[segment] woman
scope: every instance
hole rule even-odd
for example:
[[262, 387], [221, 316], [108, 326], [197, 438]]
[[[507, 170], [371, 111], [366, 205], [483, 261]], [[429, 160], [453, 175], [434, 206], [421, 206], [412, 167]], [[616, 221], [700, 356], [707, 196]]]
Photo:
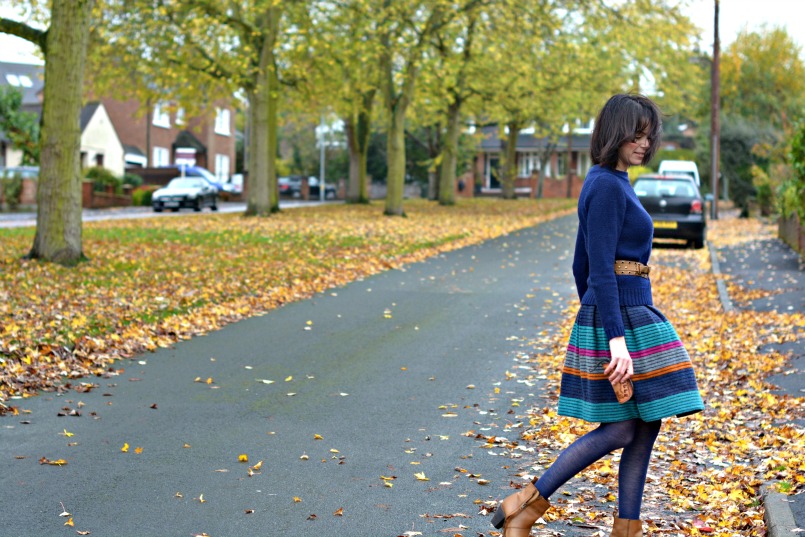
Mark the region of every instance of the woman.
[[662, 116], [656, 104], [641, 95], [622, 94], [611, 97], [598, 115], [591, 141], [592, 167], [586, 177], [578, 203], [579, 226], [573, 264], [573, 271], [581, 304], [571, 335], [563, 368], [558, 414], [601, 424], [568, 446], [539, 479], [502, 501], [492, 521], [496, 528], [504, 528], [504, 537], [528, 537], [532, 525], [550, 506], [548, 499], [566, 481], [608, 453], [623, 447], [618, 476], [619, 499], [612, 536], [642, 536], [640, 510], [650, 456], [663, 418], [688, 415], [704, 409], [688, 354], [672, 326], [653, 306], [648, 263], [652, 244], [653, 224], [630, 185], [627, 168], [650, 162], [660, 143]]

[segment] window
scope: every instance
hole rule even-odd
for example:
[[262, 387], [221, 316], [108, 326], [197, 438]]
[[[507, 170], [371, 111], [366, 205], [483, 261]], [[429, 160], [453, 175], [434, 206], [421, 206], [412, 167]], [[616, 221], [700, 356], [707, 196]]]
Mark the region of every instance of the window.
[[590, 166], [590, 161], [591, 159], [589, 153], [579, 153], [579, 162], [578, 166], [579, 170], [579, 176], [584, 177], [589, 170]]
[[10, 74], [5, 74], [5, 77], [8, 82], [11, 86], [19, 87], [21, 84], [19, 77], [17, 75], [8, 73]]
[[561, 177], [566, 175], [567, 165], [567, 153], [557, 153], [557, 177]]
[[538, 153], [530, 152], [532, 153], [519, 153], [519, 159], [518, 176], [523, 177], [529, 177], [532, 173], [539, 171], [540, 166]]
[[158, 147], [153, 147], [153, 159], [152, 166], [156, 167], [161, 166], [165, 166], [170, 164], [170, 154], [168, 148]]
[[19, 79], [20, 83], [23, 87], [29, 88], [33, 87], [33, 83], [30, 77], [26, 75], [19, 75]]
[[226, 182], [228, 178], [229, 174], [230, 161], [229, 156], [220, 154], [216, 154], [215, 159], [215, 173], [216, 179], [220, 182]]
[[184, 123], [184, 110], [183, 108], [179, 108], [176, 112], [175, 124], [179, 125], [183, 125]]
[[221, 108], [217, 108], [214, 129], [216, 134], [228, 136], [230, 135], [230, 113], [228, 109]]
[[174, 164], [193, 166], [196, 164], [196, 152], [195, 148], [189, 147], [176, 147], [174, 150]]
[[166, 107], [163, 104], [159, 103], [154, 106], [153, 113], [153, 119], [152, 121], [153, 125], [166, 128], [170, 128], [170, 119], [169, 114]]

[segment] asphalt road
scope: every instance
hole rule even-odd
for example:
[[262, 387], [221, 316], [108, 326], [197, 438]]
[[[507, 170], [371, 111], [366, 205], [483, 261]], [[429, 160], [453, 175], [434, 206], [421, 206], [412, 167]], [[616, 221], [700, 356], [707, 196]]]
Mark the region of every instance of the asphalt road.
[[[82, 222], [118, 219], [163, 218], [187, 217], [207, 214], [210, 210], [206, 209], [201, 212], [196, 212], [190, 209], [183, 209], [177, 212], [169, 211], [157, 213], [150, 207], [131, 206], [127, 207], [100, 209], [82, 209]], [[35, 211], [23, 211], [14, 213], [0, 212], [0, 228], [17, 227], [30, 227], [36, 225], [37, 215]], [[218, 213], [244, 212], [247, 206], [245, 202], [226, 202], [220, 201], [218, 205]], [[319, 205], [323, 203], [332, 203], [334, 202], [303, 201], [281, 199], [280, 204], [281, 209]]]
[[[13, 402], [27, 413], [0, 420], [0, 537], [76, 535], [77, 530], [98, 536], [367, 536], [488, 534], [490, 516], [479, 515], [476, 500], [505, 497], [520, 463], [502, 449], [481, 449], [482, 442], [463, 433], [502, 435], [504, 425], [515, 419], [518, 405], [543, 404], [539, 386], [506, 375], [518, 372], [517, 354], [527, 352], [522, 339], [552, 328], [567, 300], [575, 300], [570, 268], [577, 219], [572, 216], [369, 278], [132, 360], [118, 363], [126, 371], [108, 378], [82, 379], [98, 386], [86, 393], [66, 392]], [[64, 466], [40, 464], [42, 458], [67, 460]], [[81, 416], [57, 416], [75, 409]], [[237, 462], [240, 454], [248, 455], [249, 463]], [[259, 460], [263, 466], [248, 475]]]

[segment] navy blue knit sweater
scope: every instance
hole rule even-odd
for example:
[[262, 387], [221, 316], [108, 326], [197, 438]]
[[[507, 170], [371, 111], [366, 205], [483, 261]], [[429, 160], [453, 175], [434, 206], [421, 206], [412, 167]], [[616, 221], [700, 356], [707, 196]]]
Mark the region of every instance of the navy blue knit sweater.
[[652, 296], [650, 282], [647, 278], [614, 274], [614, 263], [616, 259], [638, 261], [647, 265], [650, 256], [653, 236], [653, 222], [642, 206], [629, 182], [627, 173], [595, 165], [589, 170], [582, 188], [578, 204], [579, 226], [573, 264], [573, 271], [579, 296], [582, 303], [597, 306], [608, 339], [625, 335], [620, 306], [652, 305]]

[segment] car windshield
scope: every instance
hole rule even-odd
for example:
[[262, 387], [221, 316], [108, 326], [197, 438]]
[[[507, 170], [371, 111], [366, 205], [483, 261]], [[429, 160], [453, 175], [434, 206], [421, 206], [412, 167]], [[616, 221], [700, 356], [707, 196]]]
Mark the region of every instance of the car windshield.
[[205, 182], [201, 179], [193, 178], [176, 178], [171, 180], [167, 186], [167, 188], [174, 189], [197, 188], [201, 188], [205, 186]]
[[696, 193], [691, 183], [686, 180], [662, 179], [639, 179], [635, 182], [634, 189], [639, 197], [657, 196], [658, 197], [696, 197]]

